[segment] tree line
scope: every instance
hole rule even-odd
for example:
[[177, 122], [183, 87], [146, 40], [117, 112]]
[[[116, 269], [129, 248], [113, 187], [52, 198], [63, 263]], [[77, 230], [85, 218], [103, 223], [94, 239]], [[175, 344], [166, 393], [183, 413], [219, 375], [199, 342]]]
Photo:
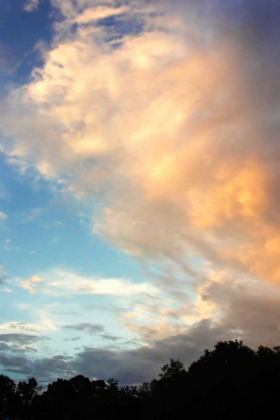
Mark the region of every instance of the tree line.
[[204, 354], [186, 370], [182, 362], [171, 358], [169, 363], [163, 366], [158, 378], [138, 386], [119, 386], [118, 381], [114, 379], [91, 381], [80, 374], [70, 380], [58, 379], [49, 385], [43, 393], [35, 378], [16, 383], [6, 375], [0, 375], [0, 420], [105, 420], [115, 418], [127, 420], [171, 420], [203, 418], [257, 420], [259, 419], [280, 418], [280, 347], [271, 348], [260, 346], [256, 352], [237, 340], [217, 343], [213, 351], [205, 350]]

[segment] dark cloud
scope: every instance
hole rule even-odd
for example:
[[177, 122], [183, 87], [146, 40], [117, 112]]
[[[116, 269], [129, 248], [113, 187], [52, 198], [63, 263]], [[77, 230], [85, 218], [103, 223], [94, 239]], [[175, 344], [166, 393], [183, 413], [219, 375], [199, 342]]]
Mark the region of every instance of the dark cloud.
[[[77, 375], [72, 366], [72, 362], [70, 357], [60, 355], [56, 355], [55, 357], [49, 358], [38, 359], [33, 362], [31, 366], [32, 375], [36, 377], [40, 382], [44, 383], [55, 380], [60, 377], [68, 378]], [[28, 370], [25, 374], [28, 375]]]
[[76, 331], [83, 331], [88, 333], [91, 334], [101, 333], [105, 331], [105, 327], [99, 324], [85, 323], [81, 323], [79, 324], [67, 325], [63, 327], [64, 329]]
[[0, 268], [0, 285], [5, 283], [7, 279], [7, 277], [3, 271], [2, 272]]
[[[115, 351], [106, 349], [92, 348], [86, 348], [75, 356], [71, 357], [57, 355], [51, 358], [42, 358], [32, 361], [28, 358], [23, 356], [2, 354], [0, 356], [0, 363], [6, 372], [10, 372], [18, 377], [23, 378], [34, 376], [42, 383], [46, 383], [54, 380], [58, 377], [63, 377], [68, 378], [78, 374], [82, 374], [90, 378], [102, 378], [107, 379], [111, 377], [117, 378], [121, 384], [140, 383], [151, 379], [157, 376], [160, 371], [161, 366], [167, 362], [170, 357], [180, 358], [188, 365], [201, 354], [205, 348], [212, 347], [215, 342], [225, 337], [225, 332], [223, 328], [212, 328], [210, 321], [203, 321], [192, 328], [188, 333], [156, 342], [151, 346], [141, 347], [136, 349], [124, 351], [119, 349]], [[227, 338], [233, 338], [234, 334], [230, 333]]]
[[47, 337], [43, 336], [39, 336], [27, 334], [20, 334], [14, 333], [16, 334], [11, 333], [13, 334], [0, 334], [0, 343], [14, 343], [20, 345], [27, 345], [38, 342], [39, 341], [48, 339]]
[[[63, 327], [63, 328], [67, 330], [78, 331], [80, 332], [83, 331], [91, 335], [96, 335], [97, 333], [99, 337], [104, 339], [105, 340], [117, 341], [118, 340], [122, 337], [120, 337], [106, 333], [105, 332], [105, 327], [99, 324], [85, 323], [79, 323], [81, 324], [67, 325]], [[80, 339], [80, 337], [73, 337], [75, 338], [66, 339], [66, 341], [76, 341]]]
[[31, 337], [23, 337], [19, 334], [2, 334], [4, 335], [0, 335], [0, 352], [6, 353], [6, 355], [12, 354], [21, 355], [19, 354], [32, 353], [30, 352], [35, 353], [38, 351], [32, 347], [27, 345], [29, 343], [35, 343], [41, 339], [47, 339], [47, 337], [36, 337], [33, 341]]
[[26, 357], [22, 356], [14, 355], [0, 354], [0, 364], [4, 369], [4, 370], [16, 373], [22, 373], [30, 371], [30, 365], [31, 363]]
[[[39, 359], [33, 362], [24, 357], [10, 357], [4, 356], [0, 359], [0, 363], [9, 371], [15, 373], [20, 374], [24, 377], [35, 376], [43, 383], [54, 380], [58, 377], [70, 377], [78, 374], [82, 374], [90, 378], [100, 378], [107, 379], [111, 377], [117, 378], [121, 384], [125, 384], [140, 383], [151, 379], [157, 377], [161, 367], [172, 357], [179, 358], [184, 361], [187, 367], [194, 360], [202, 354], [205, 348], [212, 348], [215, 342], [225, 337], [225, 333], [224, 329], [216, 327], [213, 329], [209, 321], [204, 321], [196, 325], [189, 333], [156, 342], [153, 346], [149, 346], [127, 351], [113, 351], [105, 349], [87, 348], [72, 358], [58, 355], [52, 358]], [[228, 333], [227, 338], [234, 338], [234, 333]]]
[[44, 384], [59, 377], [69, 378], [78, 374], [82, 374], [90, 378], [101, 378], [106, 380], [110, 377], [115, 377], [122, 384], [137, 384], [157, 377], [161, 368], [171, 357], [180, 359], [187, 367], [203, 353], [205, 349], [211, 349], [219, 341], [238, 339], [243, 340], [246, 344], [255, 348], [259, 345], [275, 346], [280, 343], [280, 332], [278, 326], [278, 322], [280, 318], [280, 291], [276, 292], [272, 286], [260, 285], [255, 284], [255, 288], [251, 289], [250, 284], [245, 285], [240, 282], [234, 282], [230, 284], [224, 284], [213, 282], [206, 286], [202, 295], [204, 301], [218, 304], [222, 312], [219, 320], [205, 319], [187, 328], [181, 333], [165, 339], [154, 341], [150, 346], [144, 346], [129, 350], [98, 348], [85, 348], [72, 357], [68, 356], [57, 355], [51, 358], [39, 358], [33, 362], [25, 357], [0, 355], [0, 363], [7, 371], [24, 377], [35, 376]]
[[108, 334], [102, 334], [101, 337], [106, 340], [116, 341], [122, 338], [120, 337]]
[[7, 344], [3, 343], [0, 342], [0, 350], [1, 352], [6, 351], [8, 351], [10, 348]]
[[74, 337], [72, 338], [68, 338], [64, 340], [67, 341], [73, 341], [71, 342], [81, 340], [81, 337]]
[[123, 384], [140, 383], [157, 377], [161, 368], [171, 357], [178, 358], [184, 362], [187, 368], [191, 362], [200, 356], [206, 348], [212, 348], [215, 343], [222, 339], [232, 339], [236, 336], [234, 332], [225, 332], [224, 328], [211, 325], [211, 321], [201, 321], [186, 333], [155, 342], [152, 346], [147, 346], [132, 350], [124, 351], [114, 351], [92, 348], [88, 348], [78, 354], [72, 362], [72, 365], [76, 371], [88, 376], [102, 378], [115, 377]]
[[255, 347], [260, 344], [271, 346], [279, 345], [280, 341], [280, 333], [279, 329], [280, 317], [280, 292], [279, 288], [268, 284], [263, 284], [256, 282], [230, 281], [224, 284], [215, 282], [206, 287], [202, 297], [207, 302], [212, 302], [216, 304], [221, 313], [220, 323], [225, 330], [234, 331], [250, 345]]
[[10, 324], [10, 328], [14, 329], [18, 329], [26, 331], [39, 332], [37, 329], [32, 328], [31, 329], [29, 325], [21, 322], [15, 322]]
[[25, 380], [30, 377], [35, 377], [41, 384], [46, 385], [60, 377], [68, 378], [74, 376], [76, 373], [72, 368], [67, 357], [59, 355], [49, 358], [43, 358], [33, 361], [25, 356], [0, 354], [0, 365], [7, 374], [20, 380]]
[[[90, 376], [101, 378], [115, 377], [123, 384], [139, 383], [156, 378], [162, 366], [169, 361], [171, 357], [180, 359], [187, 367], [195, 360], [202, 355], [205, 349], [213, 349], [213, 346], [219, 341], [239, 339], [243, 340], [246, 344], [255, 348], [260, 345], [275, 346], [280, 343], [280, 331], [275, 327], [272, 334], [264, 329], [263, 326], [258, 327], [259, 316], [264, 315], [270, 304], [263, 302], [252, 304], [251, 314], [254, 319], [255, 329], [246, 329], [246, 319], [244, 323], [240, 316], [240, 328], [245, 328], [242, 330], [238, 330], [238, 324], [235, 320], [230, 318], [230, 312], [228, 313], [229, 317], [224, 318], [224, 324], [215, 324], [210, 320], [203, 320], [196, 324], [184, 333], [164, 340], [157, 341], [151, 346], [141, 347], [137, 349], [126, 351], [113, 351], [89, 348], [79, 353], [72, 362], [75, 371]], [[242, 301], [240, 296], [239, 308], [237, 307], [238, 312], [245, 311], [246, 301]], [[274, 306], [274, 317], [279, 313], [279, 304]], [[268, 318], [272, 316], [273, 309], [269, 311]], [[238, 300], [234, 300], [235, 305]], [[234, 306], [231, 311], [234, 312]]]

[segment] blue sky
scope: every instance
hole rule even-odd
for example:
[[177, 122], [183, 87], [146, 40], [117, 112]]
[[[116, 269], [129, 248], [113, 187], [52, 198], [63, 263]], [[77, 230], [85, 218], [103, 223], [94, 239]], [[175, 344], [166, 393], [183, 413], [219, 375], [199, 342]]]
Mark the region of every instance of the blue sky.
[[[1, 189], [2, 193], [1, 202], [1, 211], [10, 216], [3, 222], [1, 228], [1, 241], [2, 245], [1, 264], [6, 267], [11, 276], [21, 276], [28, 277], [38, 270], [46, 270], [56, 265], [77, 268], [81, 274], [88, 275], [93, 272], [102, 277], [125, 276], [139, 276], [139, 269], [136, 262], [128, 259], [126, 255], [113, 248], [90, 230], [91, 216], [86, 204], [80, 206], [78, 215], [75, 205], [61, 197], [58, 186], [47, 183], [40, 179], [36, 179], [36, 175], [31, 173], [23, 177], [19, 175], [16, 169], [7, 164], [5, 158], [1, 155]], [[17, 265], [13, 264], [16, 257]]]
[[2, 0], [0, 10], [0, 205], [0, 371], [17, 379], [36, 376], [41, 383], [81, 373], [91, 378], [118, 377], [122, 383], [136, 383], [153, 378], [170, 357], [180, 357], [186, 364], [219, 339], [241, 338], [249, 345], [279, 345], [279, 237], [279, 116], [277, 104], [279, 97], [277, 41], [280, 27], [273, 17], [280, 11], [276, 1], [254, 0], [144, 1], [52, 0]]

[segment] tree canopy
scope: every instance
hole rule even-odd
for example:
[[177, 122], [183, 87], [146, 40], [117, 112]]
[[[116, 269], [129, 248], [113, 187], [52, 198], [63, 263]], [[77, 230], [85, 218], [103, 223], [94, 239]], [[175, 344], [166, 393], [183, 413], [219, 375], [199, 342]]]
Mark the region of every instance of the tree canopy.
[[91, 419], [104, 420], [119, 417], [123, 419], [149, 420], [216, 417], [214, 419], [268, 419], [280, 412], [280, 347], [271, 348], [260, 346], [256, 352], [237, 340], [217, 343], [213, 351], [205, 350], [204, 354], [187, 369], [180, 360], [170, 359], [169, 363], [163, 366], [158, 378], [138, 386], [119, 386], [117, 379], [111, 378], [106, 381], [101, 379], [91, 381], [80, 374], [69, 380], [59, 378], [48, 386], [46, 390], [42, 392], [35, 378], [17, 383], [5, 375], [0, 375], [0, 420], [29, 420], [48, 419], [87, 420]]

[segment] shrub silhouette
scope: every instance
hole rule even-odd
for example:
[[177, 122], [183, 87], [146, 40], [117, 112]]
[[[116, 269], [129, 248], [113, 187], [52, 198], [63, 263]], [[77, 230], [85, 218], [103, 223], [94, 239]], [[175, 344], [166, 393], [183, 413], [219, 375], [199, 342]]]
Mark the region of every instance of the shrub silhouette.
[[163, 367], [158, 379], [144, 383], [140, 387], [130, 386], [121, 387], [114, 378], [91, 381], [80, 374], [70, 380], [58, 379], [48, 386], [41, 394], [36, 379], [32, 378], [25, 382], [16, 383], [6, 376], [0, 374], [0, 420], [36, 420], [41, 419], [94, 420], [103, 420], [115, 418], [144, 420], [174, 420], [186, 418], [244, 419], [249, 420], [267, 419], [279, 416], [280, 410], [280, 347], [270, 348], [260, 346], [256, 352], [237, 340], [217, 343], [213, 351], [205, 350], [204, 354], [186, 370], [182, 362], [172, 359]]

